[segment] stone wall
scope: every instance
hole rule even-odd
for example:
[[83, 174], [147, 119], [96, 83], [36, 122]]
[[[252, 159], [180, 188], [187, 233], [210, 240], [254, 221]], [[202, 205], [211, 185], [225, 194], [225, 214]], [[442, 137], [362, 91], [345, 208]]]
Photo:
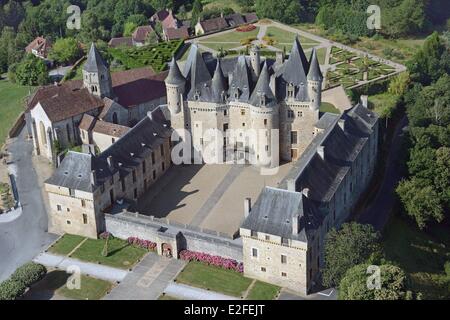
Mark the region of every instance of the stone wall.
[[137, 237], [158, 243], [158, 251], [164, 242], [171, 244], [175, 258], [177, 253], [184, 249], [211, 254], [242, 261], [242, 245], [240, 239], [232, 240], [219, 235], [213, 235], [212, 231], [197, 229], [200, 231], [195, 231], [193, 227], [186, 226], [168, 221], [165, 219], [167, 223], [160, 222], [163, 219], [158, 219], [147, 216], [137, 215], [130, 213], [122, 213], [114, 215], [105, 214], [106, 230], [115, 236], [124, 239], [131, 237]]

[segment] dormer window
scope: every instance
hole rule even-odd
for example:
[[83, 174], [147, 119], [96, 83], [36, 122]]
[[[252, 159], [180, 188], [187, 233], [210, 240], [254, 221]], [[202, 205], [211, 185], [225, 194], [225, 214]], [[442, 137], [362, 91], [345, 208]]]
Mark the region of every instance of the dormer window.
[[261, 94], [260, 97], [260, 104], [261, 106], [265, 106], [266, 104], [266, 98], [264, 94]]
[[287, 87], [287, 96], [288, 98], [292, 98], [294, 97], [295, 89], [294, 85], [291, 83], [289, 83]]

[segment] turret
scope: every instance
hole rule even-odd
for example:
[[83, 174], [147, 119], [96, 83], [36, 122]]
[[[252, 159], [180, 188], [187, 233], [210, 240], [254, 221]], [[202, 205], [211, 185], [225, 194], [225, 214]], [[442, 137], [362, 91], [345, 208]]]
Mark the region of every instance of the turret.
[[226, 89], [227, 82], [223, 73], [221, 66], [221, 60], [217, 58], [217, 62], [215, 71], [212, 80], [212, 98], [214, 102], [224, 102]]
[[113, 98], [112, 81], [110, 72], [108, 66], [95, 46], [93, 42], [90, 49], [88, 55], [87, 60], [83, 68], [83, 81], [84, 87], [88, 89], [91, 93], [101, 98], [106, 97]]
[[172, 114], [178, 114], [181, 110], [182, 105], [183, 101], [183, 96], [185, 88], [186, 80], [183, 76], [175, 59], [176, 58], [172, 58], [169, 73], [165, 81], [167, 93], [167, 104], [169, 109]]
[[261, 63], [260, 56], [260, 48], [257, 46], [253, 46], [250, 50], [250, 55], [251, 65], [256, 77], [259, 77], [261, 69], [260, 71], [260, 68]]
[[319, 63], [317, 58], [317, 54], [314, 48], [312, 51], [307, 78], [308, 86], [308, 95], [310, 99], [310, 108], [314, 110], [319, 110], [321, 103], [321, 96], [323, 76], [321, 72]]

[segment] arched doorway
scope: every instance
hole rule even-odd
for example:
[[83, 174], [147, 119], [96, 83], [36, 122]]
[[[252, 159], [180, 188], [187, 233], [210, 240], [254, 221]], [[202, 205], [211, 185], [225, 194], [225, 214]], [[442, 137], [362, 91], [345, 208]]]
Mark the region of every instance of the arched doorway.
[[171, 258], [173, 257], [173, 252], [172, 247], [171, 245], [167, 243], [163, 243], [162, 246], [162, 255], [166, 257]]

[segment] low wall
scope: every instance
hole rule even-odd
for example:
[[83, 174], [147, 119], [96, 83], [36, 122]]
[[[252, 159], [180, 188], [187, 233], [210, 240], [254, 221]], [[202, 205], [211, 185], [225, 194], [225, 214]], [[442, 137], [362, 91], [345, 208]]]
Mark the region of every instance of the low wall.
[[25, 115], [23, 111], [18, 117], [15, 122], [11, 129], [9, 131], [9, 137], [12, 138], [17, 137], [20, 132], [25, 125]]
[[106, 230], [118, 238], [125, 239], [129, 237], [137, 237], [143, 239], [152, 241], [158, 244], [158, 251], [162, 244], [166, 243], [170, 244], [176, 253], [186, 249], [188, 250], [207, 253], [237, 260], [242, 262], [242, 245], [240, 239], [235, 240], [231, 240], [224, 237], [216, 236], [211, 234], [193, 231], [191, 229], [174, 227], [175, 226], [155, 221], [147, 216], [137, 215], [130, 213], [122, 213], [114, 215], [105, 214]]

